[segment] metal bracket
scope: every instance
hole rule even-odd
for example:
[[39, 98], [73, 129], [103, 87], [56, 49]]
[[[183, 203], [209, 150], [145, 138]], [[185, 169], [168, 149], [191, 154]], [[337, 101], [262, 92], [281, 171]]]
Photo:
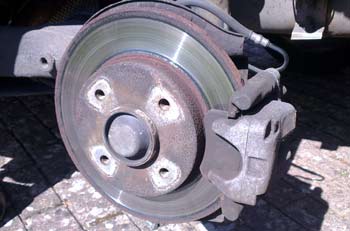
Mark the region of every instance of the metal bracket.
[[56, 69], [60, 62], [64, 52], [81, 27], [80, 25], [58, 25], [54, 26], [48, 26], [40, 28], [34, 27], [0, 27], [0, 61], [1, 65], [0, 72], [0, 76], [35, 77], [47, 77], [52, 78], [56, 77]]
[[[257, 196], [266, 192], [272, 173], [275, 157], [281, 140], [295, 129], [296, 121], [296, 110], [292, 105], [278, 100], [273, 100], [262, 106], [261, 102], [258, 106], [257, 103], [263, 101], [269, 94], [273, 92], [276, 85], [276, 80], [266, 72], [257, 75], [253, 81], [244, 87], [232, 97], [231, 104], [239, 110], [243, 111], [244, 115], [232, 117], [232, 111], [210, 110], [205, 117], [204, 121], [206, 140], [206, 149], [200, 169], [203, 176], [214, 185], [223, 193], [224, 200], [231, 200], [232, 207], [222, 206], [222, 210], [226, 218], [233, 220], [237, 217], [243, 207], [239, 204], [255, 205]], [[262, 74], [266, 77], [270, 76], [271, 78], [262, 78]]]
[[[254, 205], [256, 201], [256, 196], [265, 193], [272, 173], [273, 164], [280, 140], [288, 134], [295, 128], [296, 118], [296, 111], [292, 105], [279, 101], [272, 101], [260, 110], [257, 114], [253, 115], [244, 116], [236, 120], [227, 119], [227, 114], [221, 111], [210, 111], [207, 116], [208, 120], [205, 123], [207, 133], [213, 132], [216, 136], [210, 135], [211, 140], [207, 142], [206, 150], [203, 162], [201, 166], [201, 171], [204, 176], [229, 198], [235, 202], [251, 205]], [[233, 165], [228, 173], [229, 164]], [[216, 120], [212, 121], [216, 116]], [[222, 146], [217, 149], [219, 145]]]
[[295, 23], [291, 36], [291, 40], [320, 40], [324, 37], [323, 36], [325, 30], [325, 27], [323, 27], [314, 32], [308, 32], [297, 23]]
[[295, 22], [296, 20], [291, 36], [291, 40], [317, 40], [322, 39], [326, 27], [327, 21], [326, 19], [327, 15], [328, 4], [328, 0], [297, 0], [294, 2]]

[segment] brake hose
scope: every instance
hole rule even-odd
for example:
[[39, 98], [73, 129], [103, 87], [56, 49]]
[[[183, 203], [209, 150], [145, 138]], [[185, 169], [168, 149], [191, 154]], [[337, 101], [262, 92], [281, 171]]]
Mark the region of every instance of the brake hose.
[[[283, 64], [275, 69], [280, 72], [284, 71], [287, 67], [289, 62], [289, 57], [286, 51], [272, 43], [268, 39], [261, 35], [249, 29], [240, 23], [234, 18], [228, 14], [220, 8], [214, 4], [208, 1], [198, 0], [177, 0], [176, 2], [185, 6], [190, 7], [192, 6], [201, 8], [211, 13], [217, 17], [222, 21], [230, 28], [234, 31], [240, 34], [246, 38], [254, 42], [254, 43], [279, 53], [284, 59]], [[248, 63], [248, 69], [254, 72], [259, 72], [263, 70]]]

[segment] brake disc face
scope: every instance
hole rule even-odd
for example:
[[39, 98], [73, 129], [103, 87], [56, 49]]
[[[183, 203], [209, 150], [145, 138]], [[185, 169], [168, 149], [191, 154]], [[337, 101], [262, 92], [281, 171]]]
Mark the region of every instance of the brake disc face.
[[237, 71], [225, 52], [212, 43], [203, 29], [191, 22], [191, 13], [183, 9], [164, 3], [129, 3], [108, 10], [87, 23], [76, 37], [65, 55], [56, 84], [56, 108], [61, 134], [68, 151], [78, 168], [89, 181], [108, 198], [127, 211], [141, 217], [158, 222], [176, 222], [200, 219], [218, 210], [220, 193], [200, 175], [199, 167], [204, 151], [205, 141], [202, 121], [205, 113], [212, 108], [223, 109], [233, 92], [236, 84]]

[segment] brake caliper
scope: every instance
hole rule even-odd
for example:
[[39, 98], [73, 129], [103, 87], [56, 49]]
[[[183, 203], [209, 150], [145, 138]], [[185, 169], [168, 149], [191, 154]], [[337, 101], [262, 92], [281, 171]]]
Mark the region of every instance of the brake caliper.
[[233, 220], [237, 219], [242, 208], [242, 204], [255, 205], [257, 196], [265, 193], [271, 178], [275, 158], [281, 140], [294, 130], [296, 123], [296, 110], [291, 104], [283, 102], [279, 100], [279, 72], [274, 69], [268, 69], [259, 73], [248, 81], [244, 87], [232, 95], [228, 111], [210, 110], [207, 114], [204, 120], [206, 135], [206, 148], [203, 161], [200, 167], [202, 175], [213, 184], [223, 193], [222, 210], [226, 218]]

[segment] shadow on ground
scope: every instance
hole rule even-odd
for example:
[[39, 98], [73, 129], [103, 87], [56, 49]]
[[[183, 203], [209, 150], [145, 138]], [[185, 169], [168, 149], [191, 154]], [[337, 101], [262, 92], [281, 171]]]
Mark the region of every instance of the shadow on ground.
[[[324, 176], [323, 166], [316, 166], [317, 162], [305, 164], [309, 159], [303, 157], [303, 153], [310, 154], [317, 158], [324, 158], [318, 154], [322, 152], [331, 153], [330, 157], [342, 160], [349, 169], [350, 164], [348, 160], [350, 153], [345, 154], [345, 158], [337, 156], [337, 150], [341, 147], [350, 147], [350, 124], [348, 116], [350, 112], [350, 99], [348, 91], [350, 84], [350, 75], [349, 66], [345, 65], [344, 57], [348, 55], [349, 47], [342, 49], [322, 54], [318, 53], [309, 53], [304, 56], [300, 50], [293, 52], [291, 65], [283, 77], [283, 84], [287, 87], [288, 91], [284, 97], [285, 101], [292, 103], [298, 109], [298, 118], [296, 130], [281, 146], [275, 175], [267, 193], [259, 198], [256, 207], [245, 207], [241, 216], [238, 221], [219, 224], [208, 222], [203, 223], [208, 230], [327, 230], [336, 228], [338, 224], [325, 222], [325, 218], [330, 208], [329, 202], [324, 199], [330, 196], [336, 197], [336, 191], [332, 192], [327, 183], [331, 180], [329, 176]], [[249, 44], [245, 49], [252, 59], [255, 65], [266, 67], [279, 65], [275, 56]], [[304, 143], [318, 143], [312, 150], [306, 149]], [[325, 159], [323, 163], [331, 168], [337, 168]], [[345, 195], [342, 200], [350, 200]], [[297, 49], [291, 45], [290, 49]], [[326, 190], [328, 195], [323, 195]], [[324, 184], [326, 189], [322, 188]]]
[[[321, 230], [325, 216], [329, 208], [329, 204], [323, 197], [324, 190], [321, 183], [328, 178], [316, 166], [315, 169], [305, 168], [297, 155], [303, 153], [300, 148], [305, 140], [321, 142], [319, 149], [324, 150], [334, 151], [341, 147], [350, 147], [350, 125], [347, 116], [350, 111], [350, 99], [348, 93], [350, 82], [349, 73], [339, 73], [321, 76], [317, 73], [306, 75], [292, 70], [285, 75], [284, 81], [289, 90], [285, 98], [298, 108], [298, 125], [296, 130], [281, 147], [279, 162], [273, 182], [267, 194], [259, 199], [256, 207], [246, 207], [238, 221], [232, 223], [218, 224], [207, 222], [202, 222], [209, 231], [223, 230]], [[56, 199], [51, 199], [50, 195], [57, 195], [52, 186], [64, 179], [69, 178], [76, 169], [67, 155], [59, 136], [55, 119], [53, 96], [22, 97], [0, 98], [0, 146], [2, 187], [8, 199], [8, 210], [5, 218], [0, 225], [1, 226], [19, 214], [26, 217], [26, 211], [33, 210], [44, 214], [43, 208], [47, 208], [47, 203], [52, 207], [63, 205], [61, 201]], [[39, 197], [44, 197], [44, 204], [34, 208], [28, 206]], [[320, 187], [312, 185], [309, 180], [319, 182]]]
[[[59, 137], [55, 117], [53, 99], [51, 96], [29, 96], [31, 97], [7, 98], [0, 98], [0, 102], [2, 110], [0, 114], [0, 154], [1, 160], [0, 165], [1, 187], [5, 192], [7, 200], [7, 211], [5, 219], [0, 223], [0, 227], [20, 213], [26, 216], [26, 212], [41, 213], [43, 208], [54, 207], [62, 205], [61, 201], [57, 200], [56, 194], [51, 187], [65, 178], [69, 178], [72, 173], [76, 170], [67, 154]], [[27, 208], [32, 202], [40, 198], [45, 198], [35, 207]]]

